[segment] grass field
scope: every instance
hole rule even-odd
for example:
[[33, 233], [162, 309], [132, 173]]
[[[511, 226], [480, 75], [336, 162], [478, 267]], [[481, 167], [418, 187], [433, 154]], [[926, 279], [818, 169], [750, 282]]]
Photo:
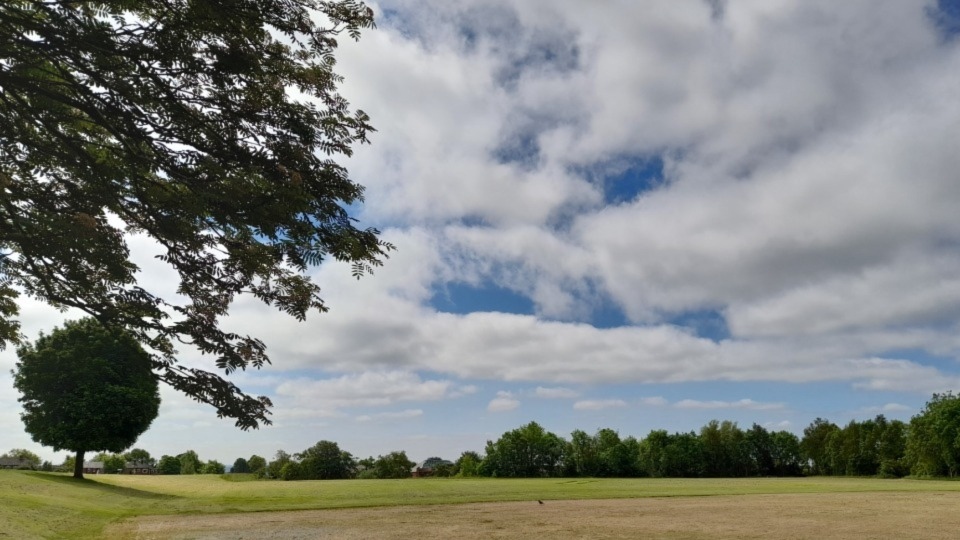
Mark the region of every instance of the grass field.
[[960, 500], [960, 482], [919, 480], [883, 480], [859, 478], [729, 479], [432, 479], [279, 482], [275, 481], [228, 481], [218, 476], [100, 476], [79, 482], [65, 475], [15, 471], [0, 471], [0, 538], [99, 538], [107, 526], [128, 518], [143, 516], [195, 515], [296, 510], [318, 510], [344, 508], [376, 508], [412, 505], [424, 506], [475, 503], [489, 503], [603, 499], [682, 498], [711, 496], [888, 494], [898, 496], [909, 495], [908, 501], [924, 506], [926, 499], [916, 497], [947, 495], [952, 504]]

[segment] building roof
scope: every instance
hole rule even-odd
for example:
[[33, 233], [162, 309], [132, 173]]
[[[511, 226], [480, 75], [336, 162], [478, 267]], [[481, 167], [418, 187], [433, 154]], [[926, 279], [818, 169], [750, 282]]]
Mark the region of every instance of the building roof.
[[104, 461], [85, 461], [83, 465], [83, 469], [100, 469], [104, 468]]
[[0, 457], [0, 466], [20, 466], [28, 463], [22, 458], [10, 457]]
[[444, 465], [449, 465], [451, 466], [455, 464], [447, 460], [435, 457], [431, 457], [415, 465], [412, 470], [432, 470], [439, 466]]

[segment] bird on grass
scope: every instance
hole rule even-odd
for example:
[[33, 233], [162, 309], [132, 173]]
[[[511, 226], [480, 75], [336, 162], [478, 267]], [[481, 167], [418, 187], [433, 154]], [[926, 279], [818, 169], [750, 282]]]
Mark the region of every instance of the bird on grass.
[[538, 500], [538, 503], [542, 505], [545, 503], [542, 500]]

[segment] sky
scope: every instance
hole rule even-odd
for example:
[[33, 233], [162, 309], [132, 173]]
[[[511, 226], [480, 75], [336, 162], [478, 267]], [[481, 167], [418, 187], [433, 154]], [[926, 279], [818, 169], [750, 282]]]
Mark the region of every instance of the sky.
[[[263, 338], [274, 365], [229, 377], [246, 391], [272, 398], [274, 425], [245, 433], [207, 407], [164, 387], [160, 415], [136, 444], [157, 456], [194, 449], [204, 461], [299, 451], [329, 439], [360, 458], [403, 449], [415, 462], [433, 455], [451, 459], [532, 420], [561, 436], [608, 427], [640, 439], [652, 430], [695, 431], [714, 418], [798, 433], [818, 416], [842, 424], [881, 415], [908, 421], [933, 394], [960, 388], [960, 1], [792, 0], [697, 1], [449, 0], [385, 0], [371, 3], [379, 25], [354, 44], [344, 37], [337, 55], [345, 97], [370, 115], [377, 132], [344, 163], [366, 191], [366, 202], [351, 209], [362, 226], [377, 226], [398, 249], [375, 275], [355, 281], [348, 266], [329, 261], [311, 270], [331, 311], [300, 322], [248, 298], [235, 302], [225, 327]], [[17, 356], [10, 348], [0, 354], [0, 451], [21, 446], [57, 462], [67, 454], [34, 444], [23, 430], [10, 373]], [[154, 258], [160, 251], [147, 237], [130, 237], [131, 251], [147, 287], [173, 295], [176, 277]], [[78, 314], [62, 313], [24, 299], [22, 325], [30, 338]], [[184, 364], [210, 368], [213, 359], [183, 350]]]

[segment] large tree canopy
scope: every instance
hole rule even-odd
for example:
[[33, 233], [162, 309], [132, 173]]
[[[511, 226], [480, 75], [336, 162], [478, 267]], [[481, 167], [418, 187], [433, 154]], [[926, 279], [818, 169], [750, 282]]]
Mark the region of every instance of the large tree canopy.
[[[19, 360], [14, 373], [14, 385], [22, 394], [20, 400], [24, 411], [21, 416], [27, 430], [35, 441], [58, 450], [65, 449], [76, 452], [75, 477], [81, 477], [85, 451], [100, 451], [121, 452], [135, 442], [157, 416], [160, 402], [158, 383], [152, 369], [150, 357], [131, 335], [125, 332], [105, 327], [90, 318], [68, 323], [47, 335], [43, 335], [33, 344], [26, 344], [18, 349]], [[119, 460], [119, 468], [123, 467], [122, 456]]]
[[[174, 342], [186, 343], [216, 357], [216, 365], [227, 373], [269, 362], [262, 341], [223, 330], [219, 322], [236, 296], [247, 293], [301, 320], [311, 311], [325, 311], [319, 287], [306, 274], [307, 268], [327, 258], [350, 262], [357, 277], [379, 264], [392, 246], [379, 240], [376, 229], [357, 229], [345, 208], [361, 199], [363, 190], [333, 158], [351, 154], [351, 145], [367, 141], [368, 116], [351, 108], [337, 92], [338, 76], [333, 70], [336, 37], [344, 33], [353, 38], [373, 24], [371, 9], [356, 1], [284, 0], [5, 0], [0, 3], [0, 345], [21, 340], [16, 299], [22, 293], [60, 308], [79, 308], [104, 323], [126, 327], [153, 352], [153, 366], [161, 380], [230, 417], [244, 430], [268, 421], [268, 398], [248, 396], [217, 374], [183, 365], [175, 358]], [[159, 258], [179, 273], [179, 299], [161, 298], [139, 280], [126, 243], [129, 234], [148, 234], [164, 252]]]

